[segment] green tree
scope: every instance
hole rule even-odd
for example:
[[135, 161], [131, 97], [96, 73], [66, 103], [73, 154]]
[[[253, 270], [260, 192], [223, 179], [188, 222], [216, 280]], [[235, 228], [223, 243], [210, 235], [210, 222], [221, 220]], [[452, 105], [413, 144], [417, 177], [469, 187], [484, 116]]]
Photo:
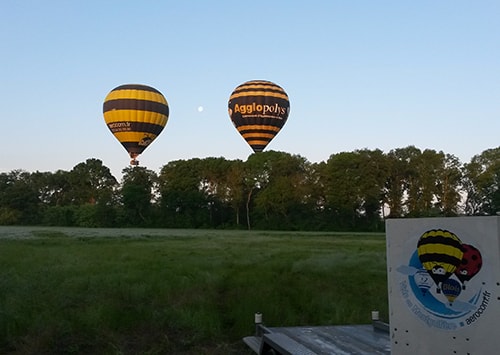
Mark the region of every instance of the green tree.
[[299, 217], [304, 219], [307, 212], [306, 207], [309, 201], [306, 197], [310, 195], [308, 181], [306, 177], [310, 164], [306, 159], [300, 156], [282, 152], [269, 151], [264, 153], [258, 153], [253, 159], [253, 163], [260, 159], [259, 165], [262, 170], [254, 176], [260, 177], [259, 184], [259, 192], [255, 197], [255, 205], [256, 213], [264, 217], [260, 222], [262, 228], [298, 229], [301, 223]]
[[496, 148], [490, 149], [484, 151], [480, 154], [473, 156], [469, 163], [464, 164], [463, 171], [464, 176], [463, 179], [464, 190], [466, 194], [465, 209], [466, 213], [472, 215], [482, 215], [486, 214], [493, 215], [500, 210], [500, 147]]
[[0, 224], [35, 224], [39, 223], [41, 216], [40, 209], [41, 205], [36, 187], [32, 182], [31, 174], [23, 170], [14, 170], [9, 173], [4, 173], [0, 174]]
[[343, 152], [331, 155], [324, 166], [322, 173], [322, 181], [325, 191], [325, 205], [333, 224], [337, 228], [354, 228], [357, 215], [357, 210], [360, 205], [359, 197], [356, 184], [359, 183], [360, 176], [358, 171], [359, 161], [355, 152]]
[[[264, 152], [255, 153], [250, 155], [244, 165], [244, 183], [246, 199], [245, 206], [246, 212], [247, 226], [248, 230], [252, 228], [251, 217], [251, 211], [254, 203], [258, 195], [261, 191], [265, 190], [269, 183], [273, 172], [273, 165], [278, 165], [280, 160], [283, 158], [283, 153], [274, 151], [266, 151]], [[266, 203], [261, 201], [260, 204], [260, 211], [254, 212], [254, 216], [260, 213], [264, 219], [269, 217], [265, 215], [267, 211]]]
[[410, 166], [414, 174], [409, 176], [408, 193], [408, 199], [407, 203], [410, 216], [415, 217], [435, 215], [434, 206], [434, 198], [437, 193], [437, 183], [436, 179], [442, 168], [444, 154], [432, 150], [426, 149], [421, 154], [417, 155], [410, 162]]
[[180, 160], [170, 162], [162, 167], [159, 176], [160, 202], [163, 225], [170, 227], [200, 227], [209, 224], [208, 214], [204, 212], [209, 204], [204, 193], [201, 172], [202, 160], [195, 158], [186, 161]]
[[235, 215], [235, 222], [238, 227], [240, 224], [240, 209], [244, 207], [245, 203], [245, 195], [246, 197], [245, 188], [245, 171], [244, 162], [240, 160], [232, 161], [227, 172], [225, 182], [225, 196], [224, 198], [229, 204], [233, 210]]
[[384, 190], [385, 202], [389, 210], [389, 215], [386, 217], [394, 218], [403, 217], [404, 213], [403, 200], [405, 195], [407, 183], [406, 177], [408, 172], [408, 161], [402, 156], [400, 148], [395, 150], [391, 150], [386, 156], [387, 158], [388, 170]]
[[154, 172], [143, 167], [136, 166], [123, 169], [123, 173], [121, 193], [124, 214], [122, 224], [130, 226], [148, 226], [152, 223], [153, 211], [152, 204], [155, 193], [155, 189], [157, 182], [157, 177]]
[[46, 206], [60, 206], [72, 204], [71, 197], [71, 188], [72, 190], [70, 175], [69, 171], [58, 170], [55, 172], [38, 172], [32, 173], [32, 180], [38, 191], [40, 201]]
[[390, 212], [390, 217], [401, 217], [405, 216], [418, 217], [442, 215], [453, 216], [458, 213], [458, 205], [460, 201], [461, 171], [460, 161], [455, 156], [429, 149], [423, 151], [413, 146], [392, 150], [388, 153], [389, 173], [387, 178], [385, 195]]
[[76, 165], [69, 173], [70, 190], [65, 194], [69, 197], [72, 205], [79, 206], [74, 211], [74, 221], [75, 225], [83, 227], [111, 227], [115, 225], [116, 221], [116, 206], [118, 202], [116, 194], [118, 187], [118, 183], [108, 167], [104, 166], [101, 160], [93, 158]]
[[114, 190], [117, 186], [118, 182], [112, 174], [109, 168], [103, 165], [101, 160], [92, 158], [78, 164], [71, 170], [69, 178], [71, 185], [71, 193], [72, 203], [77, 205], [88, 204], [94, 204], [99, 203], [104, 204], [108, 204], [112, 203], [114, 195]]
[[451, 154], [445, 154], [444, 156], [443, 165], [437, 175], [437, 190], [436, 197], [437, 201], [436, 205], [440, 210], [442, 215], [447, 216], [455, 216], [460, 213], [459, 206], [461, 201], [462, 185], [462, 165], [458, 158]]
[[358, 186], [361, 204], [358, 209], [358, 213], [364, 227], [368, 227], [372, 230], [377, 230], [381, 228], [381, 216], [385, 216], [385, 200], [386, 202], [385, 191], [386, 184], [389, 168], [389, 164], [387, 156], [380, 149], [372, 150], [364, 149], [355, 151], [359, 155], [360, 163], [360, 168], [361, 178]]
[[339, 228], [354, 229], [367, 225], [376, 226], [380, 224], [388, 166], [388, 162], [380, 150], [372, 151], [366, 149], [340, 153], [330, 156], [322, 172], [322, 181], [325, 191], [326, 206], [334, 221], [334, 225]]
[[395, 149], [389, 152], [389, 158], [390, 164], [388, 180], [390, 182], [385, 186], [390, 186], [390, 190], [387, 192], [389, 209], [391, 208], [390, 217], [399, 217], [411, 214], [415, 214], [421, 199], [419, 169], [420, 159], [422, 154], [421, 150], [413, 146]]
[[306, 203], [310, 208], [310, 212], [312, 215], [304, 225], [308, 229], [314, 230], [315, 229], [326, 230], [331, 229], [331, 213], [329, 213], [329, 207], [327, 203], [326, 190], [326, 186], [325, 188], [327, 166], [326, 162], [323, 161], [318, 163], [312, 163], [307, 170], [305, 178], [308, 186], [308, 193], [305, 197]]
[[79, 207], [72, 203], [72, 199], [71, 195], [73, 187], [71, 186], [70, 173], [62, 170], [58, 170], [54, 173], [50, 172], [36, 172], [31, 174], [31, 178], [33, 185], [38, 192], [38, 197], [43, 208], [41, 223], [46, 225], [65, 226], [75, 226], [75, 213]]
[[416, 173], [412, 178], [409, 188], [409, 194], [408, 204], [409, 216], [415, 217], [443, 215], [443, 207], [448, 215], [455, 215], [457, 211], [457, 203], [459, 199], [458, 185], [459, 181], [454, 180], [460, 177], [460, 170], [458, 160], [454, 160], [452, 156], [446, 156], [442, 151], [438, 152], [434, 150], [426, 149], [414, 160], [409, 163], [414, 165], [412, 167]]
[[200, 166], [200, 189], [207, 203], [206, 209], [207, 208], [209, 215], [209, 222], [211, 226], [225, 225], [228, 220], [228, 213], [231, 208], [231, 201], [232, 195], [229, 186], [229, 174], [233, 162], [229, 161], [222, 157], [216, 158], [210, 157], [202, 160]]

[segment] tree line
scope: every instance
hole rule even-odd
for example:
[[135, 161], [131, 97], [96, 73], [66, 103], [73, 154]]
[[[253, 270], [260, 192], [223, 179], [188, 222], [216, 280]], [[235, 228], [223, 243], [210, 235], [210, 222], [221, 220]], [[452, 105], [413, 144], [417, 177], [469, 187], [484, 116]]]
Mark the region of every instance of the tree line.
[[500, 148], [489, 149], [473, 157], [470, 162], [462, 164], [456, 156], [428, 149], [421, 150], [413, 146], [388, 151], [362, 149], [332, 154], [326, 162], [312, 163], [303, 157], [284, 152], [268, 151], [250, 155], [246, 161], [212, 157], [172, 161], [163, 166], [158, 173], [143, 167], [126, 167], [119, 182], [99, 159], [92, 158], [76, 165], [71, 171], [39, 172], [16, 170], [0, 174], [0, 225], [33, 225], [99, 227], [223, 228], [301, 230], [383, 231], [385, 218], [473, 215], [491, 215], [500, 210]]

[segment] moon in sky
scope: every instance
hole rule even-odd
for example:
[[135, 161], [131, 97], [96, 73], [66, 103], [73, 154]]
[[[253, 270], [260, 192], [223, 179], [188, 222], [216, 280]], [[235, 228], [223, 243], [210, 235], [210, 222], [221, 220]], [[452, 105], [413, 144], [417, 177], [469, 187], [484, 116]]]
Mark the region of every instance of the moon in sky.
[[204, 110], [203, 106], [199, 106], [197, 110], [199, 111], [197, 112], [202, 112]]

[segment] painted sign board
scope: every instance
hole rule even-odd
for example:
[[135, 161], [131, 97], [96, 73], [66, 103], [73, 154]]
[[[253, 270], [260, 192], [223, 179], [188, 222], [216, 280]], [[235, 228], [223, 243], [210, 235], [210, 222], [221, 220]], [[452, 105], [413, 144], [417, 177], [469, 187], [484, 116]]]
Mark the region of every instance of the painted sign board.
[[495, 216], [475, 217], [392, 219], [386, 221], [389, 311], [389, 318], [391, 337], [391, 355], [406, 354], [496, 354], [500, 351], [500, 217]]

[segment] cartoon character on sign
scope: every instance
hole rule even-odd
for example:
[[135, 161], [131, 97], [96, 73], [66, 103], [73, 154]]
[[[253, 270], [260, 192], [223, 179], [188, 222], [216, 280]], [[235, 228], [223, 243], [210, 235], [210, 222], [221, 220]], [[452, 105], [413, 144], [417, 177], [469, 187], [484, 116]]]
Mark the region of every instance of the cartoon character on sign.
[[270, 142], [278, 133], [287, 121], [290, 109], [290, 104], [288, 96], [284, 89], [272, 82], [263, 80], [252, 80], [244, 83], [235, 88], [230, 96], [228, 104], [228, 113], [233, 124], [241, 135], [255, 152], [262, 152]]
[[432, 280], [431, 278], [425, 269], [421, 269], [417, 271], [416, 271], [414, 275], [413, 275], [415, 282], [418, 287], [422, 292], [422, 293], [425, 297], [426, 294], [430, 289], [432, 285]]
[[454, 272], [457, 278], [461, 281], [464, 291], [466, 287], [465, 283], [469, 281], [473, 277], [481, 270], [482, 264], [482, 258], [481, 254], [479, 250], [473, 246], [468, 244], [462, 244], [463, 254], [461, 262]]
[[440, 229], [434, 229], [426, 232], [421, 236], [418, 242], [417, 247], [418, 256], [421, 263], [424, 268], [435, 282], [437, 294], [441, 292], [442, 284], [445, 281], [453, 274], [462, 261], [463, 254], [461, 241], [455, 234], [449, 231]]

